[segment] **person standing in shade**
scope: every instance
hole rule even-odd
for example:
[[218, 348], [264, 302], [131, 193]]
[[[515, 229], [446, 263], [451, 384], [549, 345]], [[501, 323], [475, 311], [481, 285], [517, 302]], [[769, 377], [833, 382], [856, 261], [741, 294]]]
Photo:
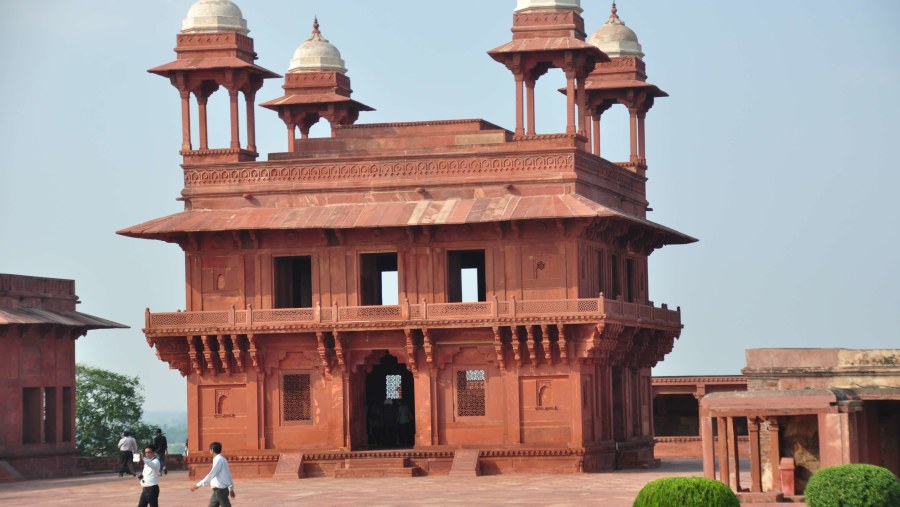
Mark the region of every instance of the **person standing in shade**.
[[143, 470], [140, 476], [140, 482], [142, 487], [142, 491], [138, 507], [158, 507], [159, 490], [158, 481], [160, 475], [161, 465], [152, 445], [147, 445], [144, 449], [144, 454], [143, 458], [144, 466]]
[[119, 477], [123, 477], [126, 473], [130, 475], [135, 476], [133, 461], [134, 454], [137, 453], [137, 445], [136, 441], [131, 435], [130, 431], [125, 431], [122, 437], [117, 444], [120, 451], [120, 460]]
[[167, 466], [166, 462], [167, 448], [167, 438], [163, 435], [162, 430], [157, 428], [154, 444], [161, 468], [161, 472], [163, 475], [167, 474]]
[[212, 442], [209, 447], [210, 453], [213, 454], [213, 458], [211, 471], [200, 481], [195, 485], [190, 488], [192, 492], [209, 484], [212, 489], [212, 494], [209, 502], [208, 507], [231, 507], [230, 498], [236, 498], [234, 486], [228, 463], [225, 457], [221, 455], [222, 449], [222, 444], [218, 442]]

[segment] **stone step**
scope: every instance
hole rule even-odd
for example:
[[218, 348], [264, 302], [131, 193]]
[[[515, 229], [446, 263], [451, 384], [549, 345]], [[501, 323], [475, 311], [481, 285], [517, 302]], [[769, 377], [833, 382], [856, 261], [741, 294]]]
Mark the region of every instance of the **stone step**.
[[349, 459], [347, 462], [347, 468], [403, 468], [408, 466], [408, 459], [404, 457], [387, 457], [383, 458], [367, 458]]
[[303, 474], [302, 467], [303, 455], [300, 453], [289, 453], [285, 454], [280, 454], [272, 479], [295, 479], [302, 478]]
[[480, 455], [480, 451], [475, 449], [459, 449], [454, 452], [454, 457], [449, 475], [452, 476], [464, 476], [473, 477], [480, 475], [480, 464], [479, 459]]
[[399, 477], [414, 477], [422, 474], [420, 467], [384, 467], [380, 468], [370, 467], [357, 467], [355, 468], [344, 468], [335, 470], [335, 478], [376, 478]]

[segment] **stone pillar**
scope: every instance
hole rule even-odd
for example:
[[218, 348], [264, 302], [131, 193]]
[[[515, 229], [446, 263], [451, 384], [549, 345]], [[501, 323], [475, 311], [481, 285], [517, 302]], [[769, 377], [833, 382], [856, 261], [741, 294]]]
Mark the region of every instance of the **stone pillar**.
[[523, 76], [519, 74], [515, 74], [516, 98], [516, 122], [515, 135], [519, 136], [524, 135], [524, 119], [523, 96]]
[[638, 158], [640, 162], [645, 163], [646, 159], [645, 146], [645, 120], [646, 112], [642, 110], [637, 116], [638, 124], [637, 122], [638, 136]]
[[750, 462], [751, 484], [750, 491], [756, 493], [762, 492], [761, 483], [761, 458], [759, 432], [760, 428], [759, 419], [755, 417], [748, 417], [748, 427], [750, 450]]
[[592, 116], [593, 124], [592, 132], [593, 142], [593, 147], [592, 145], [593, 152], [597, 157], [601, 156], [600, 145], [601, 134], [600, 133], [600, 114], [596, 114]]
[[576, 96], [577, 101], [578, 121], [579, 125], [578, 132], [586, 136], [589, 128], [587, 117], [585, 82], [585, 77], [577, 77], [576, 82], [577, 89]]
[[728, 450], [730, 465], [730, 469], [729, 484], [734, 491], [741, 491], [740, 474], [740, 460], [737, 436], [735, 430], [734, 421], [733, 417], [726, 417], [727, 432]]
[[566, 134], [576, 134], [575, 117], [576, 113], [575, 112], [576, 95], [575, 84], [575, 74], [574, 70], [567, 70], [565, 72], [567, 83], [566, 91], [567, 101], [567, 115]]
[[717, 439], [718, 457], [720, 470], [719, 471], [719, 480], [724, 483], [730, 485], [731, 472], [730, 471], [730, 463], [728, 441], [728, 425], [725, 417], [717, 417]]
[[715, 479], [715, 452], [713, 434], [712, 418], [701, 412], [700, 419], [700, 428], [704, 477], [711, 479]]
[[288, 152], [296, 152], [296, 139], [295, 135], [296, 125], [292, 122], [288, 122], [287, 126], [288, 138]]
[[525, 82], [527, 106], [527, 134], [532, 135], [536, 134], [535, 117], [535, 99], [534, 95], [535, 79], [527, 79]]
[[769, 434], [770, 454], [769, 458], [772, 475], [772, 486], [773, 490], [781, 490], [781, 480], [779, 471], [780, 459], [779, 426], [777, 417], [772, 417], [767, 420], [767, 430]]
[[180, 90], [181, 102], [182, 118], [183, 136], [181, 149], [184, 151], [188, 151], [192, 150], [191, 141], [190, 105], [190, 91]]
[[638, 138], [637, 127], [637, 110], [634, 108], [629, 108], [630, 124], [630, 163], [636, 163], [638, 158], [637, 145]]
[[255, 112], [254, 108], [255, 96], [256, 91], [245, 91], [244, 93], [246, 105], [247, 137], [247, 151], [256, 152], [255, 137]]
[[240, 149], [239, 136], [238, 100], [238, 90], [234, 89], [229, 89], [230, 110], [231, 128], [231, 136], [230, 149]]
[[208, 138], [207, 115], [207, 108], [208, 96], [197, 94], [199, 125], [200, 149], [204, 150], [208, 149]]

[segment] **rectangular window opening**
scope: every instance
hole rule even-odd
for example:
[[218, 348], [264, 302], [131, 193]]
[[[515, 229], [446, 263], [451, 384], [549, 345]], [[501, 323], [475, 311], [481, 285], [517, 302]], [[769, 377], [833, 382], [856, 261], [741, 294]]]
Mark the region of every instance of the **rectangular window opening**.
[[395, 305], [399, 303], [399, 290], [398, 261], [397, 252], [385, 253], [360, 254], [360, 302], [362, 306]]
[[486, 301], [485, 264], [485, 250], [464, 250], [462, 251], [448, 251], [448, 293], [447, 298], [448, 302], [481, 302]]
[[293, 256], [291, 257], [276, 257], [275, 262], [275, 295], [274, 308], [312, 308], [312, 269], [310, 256]]
[[621, 294], [621, 283], [619, 275], [619, 259], [617, 255], [610, 255], [610, 263], [611, 271], [610, 275], [611, 281], [611, 293], [610, 295], [612, 299], [617, 299]]
[[43, 412], [44, 438], [44, 443], [56, 443], [57, 439], [57, 399], [55, 387], [48, 387], [44, 389], [44, 408]]
[[311, 376], [308, 374], [285, 374], [283, 377], [283, 407], [284, 421], [311, 421]]
[[625, 298], [627, 302], [634, 302], [636, 294], [635, 293], [635, 265], [633, 259], [626, 259], [626, 285], [625, 287], [626, 291]]
[[72, 428], [74, 420], [73, 409], [72, 387], [62, 387], [62, 442], [72, 442]]
[[471, 416], [486, 416], [485, 401], [485, 370], [462, 370], [457, 372], [457, 414], [462, 417]]
[[36, 387], [24, 388], [22, 398], [23, 402], [22, 419], [22, 440], [23, 444], [33, 444], [40, 443], [40, 438], [42, 418], [42, 393], [40, 388]]

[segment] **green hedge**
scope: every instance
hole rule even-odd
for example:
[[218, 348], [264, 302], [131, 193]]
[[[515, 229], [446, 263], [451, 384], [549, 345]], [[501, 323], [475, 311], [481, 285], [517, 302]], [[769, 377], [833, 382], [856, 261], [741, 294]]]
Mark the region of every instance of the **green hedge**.
[[804, 491], [808, 507], [900, 507], [900, 480], [891, 471], [878, 466], [863, 464], [848, 464], [821, 469], [811, 477]]
[[647, 484], [642, 488], [634, 502], [632, 507], [740, 507], [737, 497], [727, 485], [716, 480], [698, 477], [674, 477], [657, 479]]

